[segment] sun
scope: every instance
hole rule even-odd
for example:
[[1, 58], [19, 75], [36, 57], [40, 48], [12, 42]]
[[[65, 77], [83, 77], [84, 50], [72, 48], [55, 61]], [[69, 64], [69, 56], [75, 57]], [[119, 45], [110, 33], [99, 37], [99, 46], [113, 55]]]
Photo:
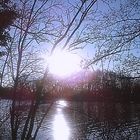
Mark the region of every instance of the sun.
[[67, 51], [57, 51], [53, 53], [50, 57], [48, 61], [49, 69], [50, 73], [52, 73], [52, 74], [60, 77], [64, 77], [69, 76], [74, 73], [76, 73], [81, 70], [80, 64], [81, 60], [81, 58], [76, 54], [71, 53]]

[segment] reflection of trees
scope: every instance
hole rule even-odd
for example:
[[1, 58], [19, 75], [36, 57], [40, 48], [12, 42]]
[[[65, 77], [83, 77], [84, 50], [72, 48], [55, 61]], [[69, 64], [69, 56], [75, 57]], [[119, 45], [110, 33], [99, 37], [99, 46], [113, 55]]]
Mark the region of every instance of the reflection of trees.
[[[18, 120], [18, 126], [17, 135], [17, 139], [25, 139], [36, 138], [37, 134], [39, 130], [42, 125], [44, 119], [47, 115], [49, 110], [52, 105], [48, 103], [45, 107], [43, 111], [43, 113], [39, 106], [39, 108], [36, 108], [37, 105], [34, 104], [33, 106], [33, 103], [31, 107], [31, 104], [28, 102], [24, 101], [20, 103], [22, 104], [21, 106], [17, 105], [15, 109], [16, 109], [16, 116]], [[1, 134], [1, 139], [8, 139], [6, 138], [13, 139], [11, 138], [10, 123], [10, 113], [8, 116], [8, 111], [9, 107], [8, 105], [7, 110], [4, 111], [7, 113], [5, 117], [6, 121], [2, 120], [2, 122], [0, 126]], [[16, 129], [16, 128], [17, 127], [13, 128]]]
[[[76, 101], [75, 105], [73, 102], [72, 105], [73, 112], [70, 113], [76, 114], [74, 116], [74, 122], [78, 125], [74, 125], [76, 133], [77, 134], [78, 132], [78, 136], [76, 136], [76, 138], [93, 139], [116, 140], [114, 139], [134, 139], [134, 138], [138, 139], [139, 135], [140, 124], [139, 120], [140, 114], [137, 116], [136, 113], [135, 115], [136, 111], [132, 104], [128, 105], [130, 104], [123, 105], [125, 104], [115, 104], [105, 103], [107, 104], [101, 103], [87, 103], [89, 102], [81, 103], [77, 103]], [[135, 106], [137, 109], [138, 107], [137, 105], [137, 107]], [[81, 119], [81, 121], [78, 120]], [[134, 116], [131, 115], [133, 114]], [[137, 119], [136, 116], [138, 117]]]

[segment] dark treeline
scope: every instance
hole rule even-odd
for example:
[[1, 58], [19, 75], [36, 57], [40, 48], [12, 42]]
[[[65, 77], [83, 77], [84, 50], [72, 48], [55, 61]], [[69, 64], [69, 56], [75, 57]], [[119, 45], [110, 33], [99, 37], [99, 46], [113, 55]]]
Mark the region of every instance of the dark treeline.
[[138, 102], [140, 98], [140, 78], [138, 77], [133, 77], [125, 75], [120, 73], [118, 74], [114, 72], [110, 71], [100, 72], [102, 71], [96, 71], [94, 74], [93, 72], [90, 78], [91, 79], [86, 82], [82, 83], [81, 88], [78, 89], [78, 93], [76, 89], [75, 92], [74, 98], [79, 99], [95, 100], [108, 101], [121, 101], [119, 102], [131, 101]]
[[[131, 101], [135, 102], [139, 102], [140, 96], [140, 78], [138, 77], [133, 77], [119, 73], [117, 73], [110, 71], [105, 71], [103, 72], [99, 70], [98, 70], [94, 72], [85, 71], [66, 79], [57, 79], [47, 75], [43, 79], [34, 81], [27, 82], [23, 81], [24, 82], [20, 83], [17, 89], [17, 94], [16, 99], [25, 100], [29, 100], [35, 98], [37, 92], [40, 101], [53, 99], [62, 98], [77, 100], [81, 100], [108, 101], [127, 102]], [[13, 88], [5, 87], [6, 88], [2, 87], [0, 89], [0, 94], [1, 98], [11, 98], [13, 97], [12, 92]]]

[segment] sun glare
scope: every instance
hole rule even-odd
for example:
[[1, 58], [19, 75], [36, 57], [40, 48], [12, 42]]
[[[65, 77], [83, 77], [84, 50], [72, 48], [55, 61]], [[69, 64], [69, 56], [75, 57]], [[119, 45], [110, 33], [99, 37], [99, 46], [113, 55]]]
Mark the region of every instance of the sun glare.
[[51, 57], [49, 59], [49, 69], [52, 74], [58, 76], [62, 77], [69, 76], [72, 74], [77, 72], [81, 70], [80, 66], [80, 62], [81, 60], [79, 56], [75, 54], [69, 53], [71, 52], [62, 51], [58, 51], [54, 53], [53, 53]]

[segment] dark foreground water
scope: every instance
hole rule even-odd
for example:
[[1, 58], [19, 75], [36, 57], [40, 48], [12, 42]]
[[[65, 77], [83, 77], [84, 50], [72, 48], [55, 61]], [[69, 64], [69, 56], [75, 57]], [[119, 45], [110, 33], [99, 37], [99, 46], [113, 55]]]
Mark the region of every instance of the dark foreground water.
[[[60, 100], [56, 102], [55, 102], [51, 108], [49, 112], [45, 117], [36, 139], [39, 140], [130, 140], [140, 140], [140, 104], [132, 104], [134, 103], [128, 104], [112, 103], [90, 102], [73, 102], [61, 100]], [[4, 122], [6, 125], [3, 124], [0, 129], [1, 131], [1, 135], [0, 139], [10, 139], [10, 130], [7, 129], [11, 127], [9, 123], [5, 123], [9, 121], [8, 120]], [[35, 120], [35, 127], [40, 119], [41, 114], [42, 114], [46, 111], [47, 105], [48, 104], [41, 104]], [[7, 107], [10, 103], [7, 101], [1, 101], [0, 103], [1, 107], [1, 111], [0, 118], [5, 118], [1, 116], [8, 116], [6, 113], [6, 109]], [[5, 102], [5, 104], [2, 103]]]

